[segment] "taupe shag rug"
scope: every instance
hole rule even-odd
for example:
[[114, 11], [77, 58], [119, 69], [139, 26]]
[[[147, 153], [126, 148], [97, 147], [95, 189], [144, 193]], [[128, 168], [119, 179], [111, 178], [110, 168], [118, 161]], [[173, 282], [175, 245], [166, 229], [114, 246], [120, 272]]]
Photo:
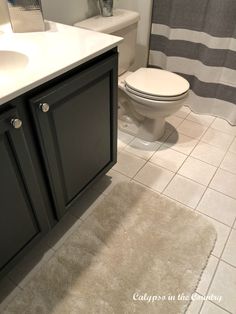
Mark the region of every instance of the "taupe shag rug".
[[[39, 314], [43, 313], [64, 314], [121, 314], [136, 313], [175, 314], [184, 313], [188, 305], [188, 300], [177, 300], [179, 294], [183, 294], [186, 298], [194, 292], [209, 255], [213, 248], [216, 236], [215, 228], [200, 215], [134, 183], [119, 183], [111, 192], [96, 208], [91, 216], [71, 235], [57, 252], [40, 270], [29, 282], [24, 290], [17, 295], [3, 313]], [[168, 300], [168, 296], [176, 300]]]

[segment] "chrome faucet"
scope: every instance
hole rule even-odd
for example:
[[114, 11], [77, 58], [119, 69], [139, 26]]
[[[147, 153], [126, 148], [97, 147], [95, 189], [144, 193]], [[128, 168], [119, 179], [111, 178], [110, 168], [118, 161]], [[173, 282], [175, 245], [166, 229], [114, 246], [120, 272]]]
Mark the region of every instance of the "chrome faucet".
[[29, 32], [44, 31], [45, 29], [45, 24], [43, 18], [40, 0], [7, 0], [8, 7], [10, 20], [13, 32]]

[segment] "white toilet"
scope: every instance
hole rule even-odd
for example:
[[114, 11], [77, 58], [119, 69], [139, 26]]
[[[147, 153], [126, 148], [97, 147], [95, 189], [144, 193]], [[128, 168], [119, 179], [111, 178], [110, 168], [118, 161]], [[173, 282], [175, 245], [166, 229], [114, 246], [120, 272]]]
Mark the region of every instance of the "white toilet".
[[117, 9], [112, 17], [108, 17], [96, 16], [74, 24], [75, 26], [119, 36], [125, 38], [119, 46], [119, 127], [123, 131], [136, 136], [147, 141], [155, 141], [162, 137], [165, 130], [165, 118], [171, 115], [177, 111], [182, 107], [187, 96], [190, 86], [187, 80], [178, 75], [171, 72], [154, 68], [141, 68], [132, 73], [128, 71], [134, 62], [136, 46], [137, 25], [139, 20], [139, 14], [136, 12]]

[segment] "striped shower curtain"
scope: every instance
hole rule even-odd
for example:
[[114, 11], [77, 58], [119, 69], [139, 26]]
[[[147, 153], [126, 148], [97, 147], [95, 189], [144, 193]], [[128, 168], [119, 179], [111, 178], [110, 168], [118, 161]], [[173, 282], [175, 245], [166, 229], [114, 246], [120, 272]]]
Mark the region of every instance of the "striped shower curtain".
[[164, 69], [178, 73], [186, 78], [189, 82], [191, 86], [191, 90], [187, 105], [195, 112], [217, 116], [225, 119], [233, 125], [236, 125], [236, 0], [153, 0], [152, 24], [150, 41], [149, 62], [149, 66]]

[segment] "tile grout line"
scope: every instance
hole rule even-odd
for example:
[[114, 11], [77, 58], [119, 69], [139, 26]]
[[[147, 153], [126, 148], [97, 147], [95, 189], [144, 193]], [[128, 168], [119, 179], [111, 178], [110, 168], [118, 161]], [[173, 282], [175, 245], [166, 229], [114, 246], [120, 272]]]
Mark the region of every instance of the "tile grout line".
[[[235, 136], [233, 136], [233, 139], [228, 146], [228, 148], [227, 146], [224, 150], [220, 145], [215, 145], [211, 143], [204, 141], [200, 141], [202, 142], [209, 145], [209, 146], [217, 148], [223, 150], [227, 151], [231, 148], [230, 147], [232, 144], [235, 138]], [[218, 132], [225, 134], [223, 132], [219, 131]], [[212, 129], [216, 131], [218, 130]]]
[[225, 226], [226, 227], [231, 228], [229, 229], [233, 228], [233, 227], [227, 224], [226, 223], [219, 220], [211, 216], [210, 216], [207, 214], [200, 211], [196, 208], [195, 211], [200, 214], [210, 218], [215, 221]]
[[145, 162], [141, 167], [140, 169], [139, 167], [139, 169], [131, 178], [132, 181], [136, 175], [145, 167], [148, 162], [148, 160], [145, 160]]
[[[139, 158], [145, 161], [145, 162], [139, 169], [131, 178], [131, 180], [134, 180], [134, 177], [144, 168], [151, 158], [158, 150], [163, 144], [161, 144], [153, 154], [150, 158], [146, 159], [142, 158], [143, 157], [138, 156], [133, 153], [127, 151], [126, 153], [130, 154], [131, 155], [137, 157], [135, 158]], [[170, 133], [165, 140], [165, 143], [166, 141], [169, 137], [174, 131]], [[135, 140], [137, 137], [134, 138], [134, 139]], [[164, 138], [165, 133], [163, 136]]]
[[216, 189], [217, 188], [211, 187], [208, 188], [213, 190], [214, 190], [214, 191], [219, 193], [230, 198], [234, 200], [236, 200], [236, 198], [232, 197], [232, 196], [225, 193], [221, 191]]
[[195, 207], [195, 211], [202, 200], [206, 193], [209, 188], [210, 190], [210, 185], [212, 181], [215, 176], [216, 173], [218, 169], [217, 167], [212, 177], [208, 183], [208, 186], [207, 184], [206, 188], [203, 193], [196, 205]]
[[[210, 300], [203, 300], [202, 305], [201, 304], [199, 311], [198, 309], [198, 314], [203, 314], [205, 313], [201, 313], [201, 311], [206, 301], [210, 302], [211, 303], [215, 306], [218, 307], [223, 310], [227, 313], [230, 314], [234, 314], [224, 308], [217, 304], [216, 304]], [[204, 297], [204, 295], [198, 292], [195, 292], [198, 294], [203, 297]], [[186, 314], [188, 314], [187, 312]], [[190, 312], [189, 314], [191, 314]]]
[[[208, 188], [210, 189], [211, 188], [210, 185], [215, 176], [217, 172], [220, 168], [220, 164], [217, 168], [216, 166], [216, 169], [211, 179], [208, 184], [206, 189], [203, 194], [196, 206], [195, 208], [196, 210], [198, 206], [205, 194]], [[222, 162], [229, 149], [233, 141], [232, 141], [228, 148], [228, 149], [225, 153], [222, 159]]]
[[[149, 160], [149, 164], [150, 163], [155, 166], [160, 167], [171, 172], [176, 173], [178, 172], [180, 168], [181, 168], [188, 157], [187, 155], [183, 154], [183, 155], [187, 156], [186, 157], [182, 162], [181, 164], [176, 171], [171, 170], [164, 166], [158, 164], [153, 161]], [[162, 160], [160, 157], [159, 160]], [[177, 152], [176, 150], [175, 152]]]
[[[171, 180], [170, 180], [161, 193], [161, 194], [166, 195], [164, 194], [167, 188], [174, 179], [176, 176], [179, 170], [183, 165], [192, 152], [193, 150], [199, 142], [199, 139], [198, 141], [191, 151], [188, 155], [184, 154], [185, 155], [187, 156], [179, 168], [175, 173]], [[187, 120], [186, 118], [190, 115], [191, 111], [188, 114], [179, 125], [180, 125], [186, 120]], [[161, 145], [164, 145], [168, 139], [172, 134], [173, 134], [174, 130], [166, 139], [164, 143]], [[177, 130], [178, 125], [175, 129], [177, 132]], [[182, 203], [182, 204], [186, 206], [186, 205]], [[171, 146], [170, 149], [172, 149]], [[189, 109], [191, 110], [190, 107]], [[172, 199], [174, 200], [173, 197]]]
[[[196, 159], [202, 162], [207, 164], [208, 165], [213, 166], [217, 168], [219, 168], [219, 165], [220, 165], [223, 160], [224, 157], [222, 157], [222, 161], [220, 161], [220, 164], [218, 165], [216, 165], [201, 159], [198, 157], [191, 155], [188, 156], [195, 159]], [[201, 141], [197, 144], [204, 143], [202, 144], [206, 144], [210, 146], [215, 148], [219, 148], [218, 147], [213, 146], [207, 143]], [[195, 149], [197, 145], [196, 145], [194, 149]], [[192, 155], [193, 150], [191, 153]], [[222, 155], [225, 156], [225, 155], [226, 154]]]
[[[210, 300], [206, 300], [218, 308], [223, 310], [225, 312], [229, 314], [234, 314], [221, 306], [215, 303]], [[203, 301], [203, 302], [198, 313], [199, 314], [203, 314], [205, 313], [201, 313], [203, 307], [206, 301]]]
[[203, 124], [194, 121], [188, 120], [187, 117], [191, 114], [192, 110], [190, 109], [191, 110], [189, 114], [188, 114], [184, 120], [190, 121], [199, 125], [207, 127], [206, 128], [206, 129], [203, 133], [200, 138], [204, 137], [203, 136], [211, 126], [215, 120], [213, 120], [210, 124], [206, 125], [201, 125]]
[[[225, 249], [227, 245], [229, 239], [232, 232], [232, 228], [231, 228], [229, 233], [222, 250], [220, 255], [218, 259], [217, 265], [214, 272], [209, 284], [208, 288], [206, 292], [206, 296], [208, 294], [211, 288], [213, 282], [215, 278], [215, 276], [219, 267], [220, 262], [223, 261], [224, 263], [224, 260], [222, 260], [222, 257]], [[212, 303], [216, 305], [218, 305], [213, 302]], [[200, 309], [201, 310], [203, 305], [202, 305]], [[223, 309], [224, 309], [223, 307], [219, 306], [220, 307]], [[235, 220], [234, 223], [236, 220], [236, 218]]]
[[140, 182], [133, 178], [131, 181], [131, 182], [135, 182], [135, 183], [140, 185], [144, 187], [150, 191], [152, 191], [153, 193], [157, 193], [155, 194], [161, 195], [161, 192], [158, 191], [153, 189], [153, 188], [150, 187], [141, 182]]
[[[236, 132], [234, 135], [234, 133], [230, 133], [222, 130], [221, 129], [213, 128], [215, 127], [211, 128], [219, 132], [221, 132], [228, 135], [236, 137], [234, 136], [236, 136]], [[236, 127], [232, 125], [227, 121], [222, 118], [219, 118], [218, 116], [218, 118], [223, 120], [227, 122], [231, 127]]]
[[[225, 170], [222, 168], [219, 167], [222, 165], [222, 164], [226, 156], [229, 151], [232, 144], [234, 141], [235, 137], [234, 135], [233, 139], [230, 144], [223, 157], [220, 163], [218, 168], [221, 169], [223, 169], [225, 171], [226, 171], [228, 170]], [[229, 172], [232, 173], [229, 171], [227, 172]]]
[[[232, 264], [221, 258], [221, 261], [225, 263], [233, 268], [235, 268], [236, 270], [236, 266]], [[231, 233], [230, 234], [231, 236]], [[223, 253], [224, 253], [224, 252], [223, 251]]]

